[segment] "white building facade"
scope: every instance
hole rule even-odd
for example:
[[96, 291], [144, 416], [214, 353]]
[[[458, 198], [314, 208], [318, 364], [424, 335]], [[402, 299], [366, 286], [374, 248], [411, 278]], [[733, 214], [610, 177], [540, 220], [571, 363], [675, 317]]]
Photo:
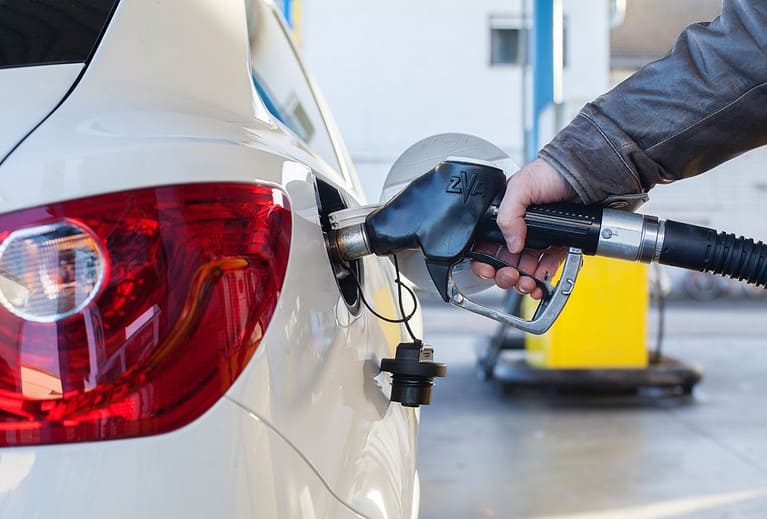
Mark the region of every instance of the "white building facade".
[[[525, 42], [533, 1], [513, 0], [424, 0], [420, 1], [390, 0], [385, 2], [345, 0], [301, 0], [301, 47], [309, 68], [320, 86], [342, 132], [370, 201], [376, 201], [388, 169], [400, 153], [420, 139], [440, 132], [460, 132], [480, 135], [504, 149], [519, 163], [523, 163], [524, 125], [524, 96], [530, 96], [530, 85], [523, 85], [527, 50]], [[587, 101], [609, 88], [609, 14], [605, 0], [564, 1], [565, 45], [564, 99], [566, 116], [573, 114]]]

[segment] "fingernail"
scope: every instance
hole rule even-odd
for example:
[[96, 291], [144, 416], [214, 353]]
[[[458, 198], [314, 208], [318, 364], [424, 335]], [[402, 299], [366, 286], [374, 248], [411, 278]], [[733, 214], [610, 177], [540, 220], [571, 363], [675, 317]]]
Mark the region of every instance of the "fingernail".
[[480, 274], [477, 275], [482, 279], [488, 280], [494, 278], [491, 276], [485, 276], [485, 275], [480, 273]]
[[516, 237], [512, 237], [507, 241], [507, 245], [510, 252], [514, 254], [520, 253], [522, 249], [520, 245], [519, 239]]
[[521, 294], [523, 295], [527, 295], [528, 291], [527, 290], [525, 287], [517, 287], [517, 291]]

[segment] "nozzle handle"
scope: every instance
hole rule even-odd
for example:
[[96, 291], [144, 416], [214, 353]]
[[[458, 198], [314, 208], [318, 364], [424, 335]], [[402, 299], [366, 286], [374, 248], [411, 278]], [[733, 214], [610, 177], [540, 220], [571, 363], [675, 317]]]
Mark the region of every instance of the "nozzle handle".
[[[560, 247], [572, 247], [580, 249], [584, 254], [594, 255], [598, 248], [603, 212], [603, 207], [589, 206], [567, 203], [558, 204], [534, 205], [529, 207], [524, 217], [527, 225], [527, 235], [525, 247], [533, 249], [543, 250], [553, 246]], [[506, 242], [497, 224], [498, 206], [491, 206], [480, 222], [474, 236], [475, 241], [483, 241], [502, 244]]]

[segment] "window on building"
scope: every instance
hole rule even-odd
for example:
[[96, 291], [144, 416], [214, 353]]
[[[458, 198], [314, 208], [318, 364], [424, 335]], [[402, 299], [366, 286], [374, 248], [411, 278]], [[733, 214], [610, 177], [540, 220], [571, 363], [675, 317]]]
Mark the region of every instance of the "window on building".
[[[490, 16], [490, 62], [491, 66], [504, 65], [528, 65], [528, 40], [531, 34], [522, 18], [518, 17], [496, 16]], [[568, 36], [568, 20], [566, 16], [563, 21], [563, 66], [567, 67], [569, 63]]]
[[491, 16], [490, 21], [490, 64], [494, 66], [497, 65], [525, 65], [527, 62], [527, 44], [528, 32], [521, 18], [501, 16]]

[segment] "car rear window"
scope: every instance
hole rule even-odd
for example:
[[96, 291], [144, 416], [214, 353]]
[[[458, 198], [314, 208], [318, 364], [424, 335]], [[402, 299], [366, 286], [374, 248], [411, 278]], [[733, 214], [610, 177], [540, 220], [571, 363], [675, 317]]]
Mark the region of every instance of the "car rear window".
[[87, 62], [95, 49], [102, 33], [108, 22], [118, 0], [0, 0], [0, 68], [50, 64]]

